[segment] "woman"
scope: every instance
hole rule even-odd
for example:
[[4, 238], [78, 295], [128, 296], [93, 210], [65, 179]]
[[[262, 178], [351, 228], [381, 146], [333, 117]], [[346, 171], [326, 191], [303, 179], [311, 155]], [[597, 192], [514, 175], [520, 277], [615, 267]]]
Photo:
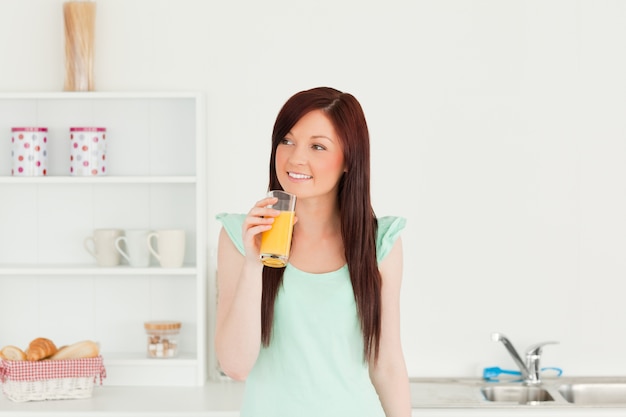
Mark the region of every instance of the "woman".
[[218, 282], [219, 292], [216, 334], [216, 352], [222, 370], [236, 380], [246, 380], [242, 417], [315, 416], [365, 417], [370, 416], [405, 417], [411, 414], [408, 378], [401, 346], [399, 302], [402, 271], [402, 247], [399, 235], [405, 224], [405, 219], [394, 217], [375, 218], [370, 199], [370, 153], [368, 128], [361, 106], [353, 96], [331, 88], [321, 87], [297, 93], [287, 101], [277, 116], [272, 137], [269, 189], [279, 189], [297, 195], [296, 220], [288, 265], [284, 268], [264, 267], [259, 259], [260, 233], [270, 229], [278, 211], [268, 208], [277, 199], [265, 198], [258, 201], [246, 215], [224, 214], [217, 216], [223, 225], [218, 246]]

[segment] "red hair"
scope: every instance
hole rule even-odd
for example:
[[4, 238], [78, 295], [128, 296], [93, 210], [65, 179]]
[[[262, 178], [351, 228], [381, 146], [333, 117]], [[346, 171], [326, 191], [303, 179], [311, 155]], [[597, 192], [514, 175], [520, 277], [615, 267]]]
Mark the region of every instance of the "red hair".
[[[370, 189], [370, 151], [369, 134], [365, 117], [361, 105], [352, 95], [327, 87], [320, 87], [297, 93], [286, 102], [278, 114], [273, 131], [269, 175], [269, 189], [283, 189], [277, 178], [275, 160], [277, 147], [295, 124], [307, 113], [314, 110], [322, 110], [329, 118], [342, 142], [346, 171], [340, 180], [338, 198], [341, 220], [341, 235], [363, 336], [365, 358], [377, 358], [381, 329], [381, 276], [377, 266], [376, 246], [377, 221], [371, 204]], [[275, 300], [282, 282], [284, 268], [276, 269], [264, 266], [261, 314], [262, 344], [268, 347], [271, 337]]]

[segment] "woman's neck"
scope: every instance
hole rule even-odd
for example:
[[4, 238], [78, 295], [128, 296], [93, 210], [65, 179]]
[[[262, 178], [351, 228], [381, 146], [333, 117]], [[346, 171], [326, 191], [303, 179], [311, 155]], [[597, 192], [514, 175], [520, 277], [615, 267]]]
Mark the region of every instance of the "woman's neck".
[[317, 201], [304, 200], [297, 203], [296, 214], [298, 220], [295, 227], [300, 235], [304, 234], [308, 236], [325, 235], [337, 233], [341, 231], [341, 224], [339, 208], [337, 204]]

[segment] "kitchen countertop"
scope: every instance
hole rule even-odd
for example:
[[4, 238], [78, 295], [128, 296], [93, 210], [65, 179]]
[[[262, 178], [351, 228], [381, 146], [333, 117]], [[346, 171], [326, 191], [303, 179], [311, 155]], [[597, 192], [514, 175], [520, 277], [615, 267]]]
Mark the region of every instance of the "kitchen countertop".
[[[93, 397], [86, 399], [45, 401], [16, 403], [4, 397], [0, 397], [0, 416], [31, 417], [104, 416], [127, 417], [169, 416], [182, 417], [239, 417], [238, 411], [243, 394], [243, 383], [224, 381], [222, 382], [208, 382], [204, 387], [146, 387], [94, 386]], [[498, 403], [485, 401], [479, 389], [487, 383], [479, 379], [428, 378], [411, 378], [411, 387], [413, 416], [531, 416], [535, 417], [550, 416], [626, 416], [626, 406], [600, 407], [573, 405], [560, 398], [552, 402], [545, 402], [532, 405], [521, 405], [514, 403]], [[566, 378], [560, 378], [559, 383], [568, 382]]]
[[209, 382], [203, 387], [148, 387], [126, 386], [94, 386], [92, 398], [84, 399], [59, 400], [28, 402], [14, 402], [3, 396], [0, 400], [0, 416], [41, 417], [98, 416], [134, 417], [153, 416], [194, 417], [237, 417], [243, 393], [243, 383], [226, 382]]

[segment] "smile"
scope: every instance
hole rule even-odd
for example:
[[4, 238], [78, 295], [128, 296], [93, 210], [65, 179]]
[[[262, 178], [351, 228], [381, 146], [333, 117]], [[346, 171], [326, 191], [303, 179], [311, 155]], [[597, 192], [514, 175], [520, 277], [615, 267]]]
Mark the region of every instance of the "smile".
[[295, 179], [311, 179], [312, 177], [313, 176], [298, 173], [288, 172], [288, 176]]

